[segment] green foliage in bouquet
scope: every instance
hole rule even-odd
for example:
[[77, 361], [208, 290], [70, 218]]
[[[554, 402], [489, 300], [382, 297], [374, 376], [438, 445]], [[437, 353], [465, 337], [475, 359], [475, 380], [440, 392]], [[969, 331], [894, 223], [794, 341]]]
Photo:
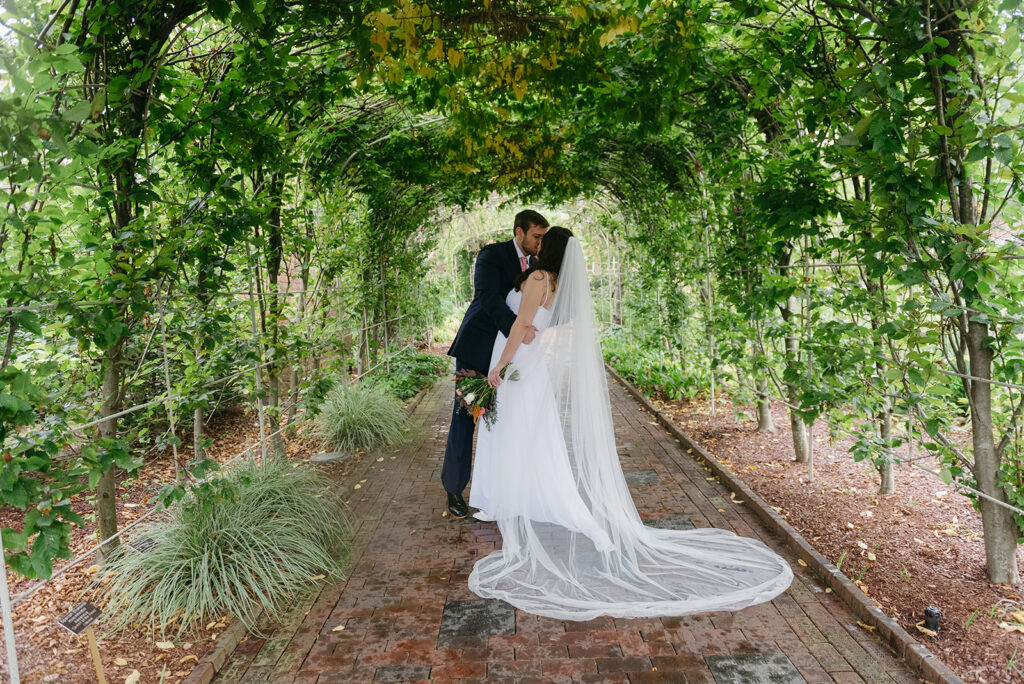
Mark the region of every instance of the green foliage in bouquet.
[[310, 467], [295, 467], [285, 458], [275, 458], [261, 465], [252, 460], [232, 469], [222, 478], [219, 501], [213, 506], [190, 495], [161, 518], [141, 529], [138, 535], [154, 539], [155, 545], [141, 553], [123, 545], [102, 570], [109, 581], [98, 589], [106, 614], [112, 616], [111, 631], [139, 628], [150, 634], [188, 634], [227, 614], [239, 619], [252, 631], [264, 610], [273, 618], [294, 604], [297, 598], [317, 585], [314, 578], [340, 576], [351, 527], [329, 481]]
[[408, 426], [408, 418], [403, 404], [382, 389], [371, 383], [359, 384], [342, 383], [332, 389], [327, 395], [314, 421], [314, 432], [319, 438], [323, 449], [346, 451], [367, 450], [401, 441]]
[[[492, 426], [497, 417], [496, 400], [496, 388], [492, 388], [487, 381], [487, 376], [471, 369], [463, 369], [457, 373], [455, 380], [457, 388], [456, 392], [459, 397], [460, 408], [472, 415], [475, 424], [482, 416], [487, 427]], [[518, 370], [509, 371], [512, 366], [506, 366], [500, 373], [501, 378], [508, 381], [516, 381], [520, 378]]]

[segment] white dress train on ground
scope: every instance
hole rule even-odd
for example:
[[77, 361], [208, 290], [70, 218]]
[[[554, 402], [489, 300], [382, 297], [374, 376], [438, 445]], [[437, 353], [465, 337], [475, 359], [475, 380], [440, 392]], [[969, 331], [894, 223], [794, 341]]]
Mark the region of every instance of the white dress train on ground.
[[[617, 456], [605, 373], [596, 338], [586, 267], [578, 240], [571, 238], [562, 264], [557, 291], [550, 308], [540, 307], [533, 322], [539, 333], [533, 344], [520, 346], [509, 366], [519, 372], [519, 380], [502, 382], [497, 391], [496, 419], [492, 427], [480, 422], [469, 503], [495, 518], [503, 539], [502, 548], [477, 561], [469, 578], [469, 588], [481, 597], [501, 599], [527, 612], [560, 619], [587, 620], [603, 615], [618, 617], [676, 616], [708, 611], [735, 610], [773, 599], [793, 581], [790, 565], [761, 542], [718, 529], [666, 530], [644, 527], [632, 499]], [[505, 337], [499, 333], [492, 352], [492, 368], [504, 349]], [[506, 302], [517, 313], [522, 293], [511, 291]]]

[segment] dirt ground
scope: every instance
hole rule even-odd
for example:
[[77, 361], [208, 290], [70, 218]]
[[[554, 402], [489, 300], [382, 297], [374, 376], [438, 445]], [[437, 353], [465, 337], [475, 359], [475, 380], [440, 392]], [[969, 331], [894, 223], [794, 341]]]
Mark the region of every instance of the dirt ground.
[[[826, 424], [815, 424], [814, 482], [808, 483], [807, 465], [794, 462], [789, 420], [782, 405], [773, 408], [776, 433], [759, 435], [751, 408], [732, 406], [727, 398], [717, 405], [716, 417], [711, 417], [709, 402], [653, 401], [661, 410], [780, 513], [825, 556], [853, 580], [859, 580], [868, 596], [968, 682], [1024, 682], [1024, 634], [1004, 630], [999, 623], [1015, 623], [1012, 612], [1024, 610], [1022, 586], [992, 585], [986, 577], [981, 518], [968, 500], [936, 477], [905, 463], [896, 467], [896, 492], [888, 497], [878, 496], [879, 477], [869, 463], [857, 463], [847, 452], [851, 439], [830, 440]], [[936, 606], [943, 612], [937, 637], [929, 637], [916, 629], [926, 606]], [[935, 461], [926, 457], [916, 462], [934, 470]], [[1018, 550], [1018, 561], [1024, 568], [1024, 552]], [[897, 456], [908, 458], [905, 447]]]

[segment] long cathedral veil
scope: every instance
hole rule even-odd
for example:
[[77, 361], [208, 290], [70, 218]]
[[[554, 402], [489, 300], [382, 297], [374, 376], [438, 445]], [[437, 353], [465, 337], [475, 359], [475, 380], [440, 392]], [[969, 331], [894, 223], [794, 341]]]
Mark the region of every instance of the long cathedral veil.
[[586, 265], [579, 240], [570, 237], [558, 278], [550, 325], [534, 342], [541, 344], [577, 490], [605, 535], [576, 532], [522, 509], [516, 516], [497, 518], [504, 546], [476, 563], [468, 584], [480, 596], [501, 599], [527, 612], [560, 619], [587, 620], [600, 616], [627, 617], [682, 615], [708, 611], [739, 609], [774, 598], [790, 586], [793, 572], [786, 562], [761, 542], [718, 529], [666, 530], [644, 527], [629, 491], [617, 454], [606, 376], [598, 341]]

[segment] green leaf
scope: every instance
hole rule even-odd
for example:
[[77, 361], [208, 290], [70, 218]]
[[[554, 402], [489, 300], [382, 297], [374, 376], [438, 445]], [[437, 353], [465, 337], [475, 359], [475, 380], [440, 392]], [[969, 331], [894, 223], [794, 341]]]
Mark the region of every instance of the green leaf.
[[25, 535], [10, 528], [5, 528], [0, 529], [0, 535], [2, 535], [2, 544], [5, 551], [17, 553], [26, 550], [27, 546], [27, 539]]
[[33, 311], [21, 311], [14, 314], [13, 318], [20, 326], [38, 336], [42, 336], [42, 330], [39, 317], [37, 313]]
[[84, 100], [79, 102], [67, 109], [62, 114], [62, 120], [70, 122], [79, 122], [83, 121], [90, 116], [92, 109], [90, 102]]

